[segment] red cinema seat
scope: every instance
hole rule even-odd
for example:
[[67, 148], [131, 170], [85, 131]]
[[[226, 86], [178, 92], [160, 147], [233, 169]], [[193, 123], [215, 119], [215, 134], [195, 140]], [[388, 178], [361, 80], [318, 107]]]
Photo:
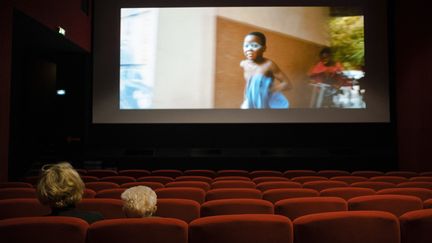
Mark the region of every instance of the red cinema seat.
[[249, 173], [249, 177], [253, 179], [253, 178], [262, 177], [283, 177], [283, 173], [279, 171], [269, 170], [254, 170], [256, 171], [252, 171]]
[[86, 176], [94, 176], [100, 178], [110, 176], [117, 176], [118, 174], [116, 170], [108, 169], [89, 169], [91, 170], [87, 170], [87, 172]]
[[252, 180], [248, 177], [242, 176], [222, 176], [220, 177], [215, 177], [213, 180], [213, 182], [225, 180], [239, 180], [246, 181], [250, 181]]
[[172, 218], [149, 217], [147, 218], [134, 218], [118, 219], [104, 220], [93, 223], [89, 228], [86, 243], [113, 243], [117, 242], [126, 243], [187, 243], [188, 241], [188, 225], [184, 221]]
[[221, 188], [219, 189], [213, 189], [208, 191], [206, 195], [206, 201], [216, 200], [221, 199], [244, 198], [257, 199], [262, 199], [262, 192], [256, 189], [246, 188]]
[[206, 182], [200, 181], [175, 181], [173, 182], [168, 183], [164, 186], [167, 188], [172, 187], [190, 187], [204, 189], [202, 190], [206, 191], [210, 190], [211, 186]]
[[409, 181], [407, 182], [399, 183], [397, 186], [397, 188], [423, 188], [432, 190], [432, 180], [431, 182], [421, 181]]
[[350, 184], [357, 182], [367, 181], [368, 179], [369, 178], [358, 176], [354, 176], [351, 175], [347, 176], [339, 176], [331, 177], [330, 179], [333, 181], [342, 181], [347, 183]]
[[423, 206], [425, 209], [432, 208], [432, 199], [427, 199], [429, 200], [425, 200], [423, 203]]
[[33, 188], [33, 185], [29, 183], [25, 182], [0, 182], [0, 188]]
[[205, 182], [209, 184], [211, 184], [213, 181], [213, 179], [209, 177], [199, 176], [180, 176], [176, 178], [175, 181], [198, 181]]
[[42, 205], [37, 199], [33, 198], [18, 198], [16, 199], [6, 199], [0, 200], [0, 219], [13, 218], [17, 217], [21, 217], [42, 216], [51, 214], [51, 209], [47, 206]]
[[295, 198], [280, 200], [275, 203], [275, 214], [283, 215], [293, 220], [299, 217], [310, 214], [317, 213], [339, 211], [347, 211], [348, 208], [347, 203], [344, 199], [336, 197], [307, 197], [303, 198]]
[[408, 178], [419, 176], [420, 175], [416, 172], [410, 171], [390, 171], [385, 173], [386, 176], [399, 176], [403, 177]]
[[392, 183], [397, 184], [404, 182], [407, 182], [408, 180], [407, 178], [399, 176], [395, 176], [383, 175], [385, 176], [380, 176], [372, 177], [368, 180], [370, 181], [383, 182], [388, 182]]
[[82, 198], [94, 198], [96, 195], [96, 191], [95, 191], [91, 189], [85, 188], [83, 194]]
[[74, 169], [80, 174], [78, 175], [86, 175], [87, 174], [87, 170], [85, 169], [76, 169], [78, 168]]
[[104, 182], [111, 182], [116, 183], [120, 185], [121, 184], [132, 182], [134, 182], [137, 180], [133, 177], [127, 176], [109, 176], [107, 177], [103, 177], [99, 179], [99, 181]]
[[64, 217], [58, 216], [48, 217], [44, 216], [42, 217], [31, 217], [13, 218], [2, 220], [0, 222], [0, 238], [2, 242], [13, 243], [21, 243], [25, 242], [40, 243], [56, 243], [60, 242], [65, 243], [85, 243], [87, 231], [89, 226], [88, 223], [81, 219], [72, 217]]
[[151, 172], [151, 176], [162, 176], [169, 177], [174, 179], [175, 178], [183, 175], [183, 172], [181, 170], [171, 169], [163, 169], [159, 170], [154, 170]]
[[272, 203], [261, 199], [252, 199], [236, 198], [234, 199], [223, 199], [208, 201], [201, 205], [201, 217], [214, 216], [218, 215], [241, 214], [274, 214], [274, 208]]
[[367, 210], [383, 211], [391, 213], [398, 217], [407, 212], [422, 209], [423, 207], [423, 202], [418, 198], [413, 196], [399, 195], [371, 195], [369, 196], [361, 196], [353, 198], [348, 201], [348, 207], [350, 211]]
[[411, 181], [414, 182], [432, 182], [432, 176], [415, 176], [417, 177], [413, 177], [409, 178], [410, 183]]
[[211, 184], [211, 188], [213, 189], [226, 188], [251, 188], [255, 189], [256, 185], [254, 182], [250, 181], [232, 180], [224, 180], [220, 181], [216, 181]]
[[188, 223], [200, 217], [200, 205], [197, 201], [187, 199], [169, 198], [159, 198], [157, 202], [157, 210], [154, 216], [161, 217], [170, 218], [174, 218], [182, 220]]
[[351, 184], [351, 188], [352, 187], [369, 188], [374, 190], [377, 191], [384, 189], [391, 188], [395, 188], [396, 186], [396, 184], [388, 182], [367, 181], [366, 181], [364, 182], [356, 182]]
[[21, 198], [36, 198], [36, 192], [35, 188], [1, 188], [0, 191], [0, 199], [4, 199]]
[[384, 175], [384, 172], [378, 171], [372, 171], [374, 170], [370, 171], [369, 170], [365, 171], [353, 171], [351, 174], [351, 175], [356, 176], [360, 176], [364, 177], [369, 178], [377, 176], [381, 176]]
[[313, 170], [288, 170], [284, 172], [283, 175], [288, 178], [291, 179], [295, 177], [310, 176], [316, 176], [317, 172]]
[[424, 209], [408, 212], [399, 217], [401, 232], [401, 243], [430, 243], [432, 239], [431, 237], [432, 227], [432, 209]]
[[118, 175], [121, 176], [129, 176], [135, 178], [135, 179], [146, 176], [150, 176], [151, 174], [151, 172], [147, 170], [137, 169], [132, 169], [128, 170], [122, 170], [118, 171]]
[[112, 189], [105, 189], [97, 192], [95, 198], [108, 198], [117, 199], [121, 199], [121, 194], [127, 189], [125, 188], [116, 188]]
[[183, 172], [184, 176], [201, 176], [213, 178], [216, 177], [216, 172], [212, 170], [207, 170], [200, 169], [196, 170], [186, 170]]
[[164, 184], [163, 184], [159, 182], [131, 182], [129, 183], [125, 183], [120, 185], [121, 188], [128, 188], [136, 186], [145, 186], [149, 187], [154, 190], [165, 187]]
[[155, 182], [162, 183], [164, 185], [170, 182], [173, 182], [174, 180], [173, 178], [165, 176], [144, 176], [146, 177], [141, 177], [137, 179], [137, 182]]
[[347, 187], [350, 185], [345, 182], [339, 181], [334, 181], [329, 180], [325, 181], [312, 181], [303, 183], [303, 188], [313, 189], [319, 191], [330, 188]]
[[99, 178], [95, 176], [92, 176], [82, 175], [80, 176], [82, 180], [84, 183], [91, 182], [95, 182], [99, 181]]
[[423, 188], [390, 188], [388, 189], [384, 189], [377, 192], [377, 194], [389, 194], [402, 195], [406, 195], [415, 196], [419, 198], [423, 201], [432, 198], [432, 190]]
[[263, 193], [263, 199], [269, 201], [273, 203], [275, 203], [280, 200], [292, 198], [307, 197], [317, 197], [319, 196], [319, 192], [315, 190], [311, 189], [299, 188], [285, 188], [283, 189], [271, 189], [264, 192]]
[[292, 243], [293, 241], [292, 223], [288, 218], [278, 215], [254, 214], [245, 214], [241, 215], [223, 215], [200, 218], [191, 222], [189, 225], [189, 243], [219, 243], [223, 242], [232, 243], [249, 243], [253, 242], [260, 243]]
[[331, 197], [339, 197], [345, 199], [343, 200], [348, 200], [352, 198], [360, 196], [374, 195], [377, 193], [372, 189], [368, 188], [348, 187], [342, 187], [338, 188], [331, 188], [320, 191], [320, 196]]
[[221, 170], [217, 171], [217, 177], [234, 176], [248, 177], [249, 179], [249, 172], [245, 170]]
[[288, 178], [280, 176], [268, 176], [264, 177], [257, 177], [252, 180], [255, 184], [258, 184], [263, 182], [278, 181], [291, 181]]
[[186, 187], [171, 187], [169, 188], [165, 188], [157, 189], [156, 192], [158, 198], [171, 198], [186, 199], [193, 200], [201, 204], [205, 201], [205, 197], [206, 193], [203, 189], [198, 188]]
[[339, 176], [347, 176], [351, 175], [351, 173], [347, 171], [341, 170], [321, 170], [317, 172], [317, 176], [322, 176], [328, 178]]
[[317, 181], [328, 180], [328, 178], [321, 176], [299, 176], [301, 177], [297, 177], [291, 178], [291, 181], [300, 183], [304, 184], [302, 183], [313, 181]]
[[118, 183], [103, 181], [98, 181], [96, 182], [91, 182], [85, 183], [85, 187], [89, 189], [93, 190], [96, 192], [107, 189], [113, 189], [121, 187], [117, 184]]
[[125, 215], [122, 208], [123, 208], [123, 203], [121, 199], [101, 198], [94, 198], [90, 199], [83, 199], [75, 206], [79, 209], [86, 211], [92, 211], [101, 213], [105, 219], [125, 218]]
[[328, 243], [364, 243], [368, 242], [372, 243], [400, 243], [399, 225], [398, 218], [391, 214], [386, 212], [372, 211], [345, 211], [343, 212], [330, 212], [306, 215], [298, 218], [293, 222], [294, 228], [295, 243], [313, 243], [317, 242]]
[[256, 185], [256, 188], [264, 192], [264, 191], [272, 189], [292, 188], [302, 188], [302, 184], [301, 184], [297, 182], [285, 181], [272, 181], [270, 182], [263, 182]]

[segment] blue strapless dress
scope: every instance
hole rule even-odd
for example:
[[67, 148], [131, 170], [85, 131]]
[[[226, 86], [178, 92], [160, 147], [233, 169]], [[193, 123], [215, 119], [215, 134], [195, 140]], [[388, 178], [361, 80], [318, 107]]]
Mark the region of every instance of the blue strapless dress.
[[264, 109], [268, 108], [273, 109], [282, 109], [289, 108], [289, 102], [287, 98], [280, 92], [270, 92], [270, 88], [274, 78], [259, 74], [258, 74], [251, 77], [247, 83], [244, 100], [241, 108], [247, 108]]

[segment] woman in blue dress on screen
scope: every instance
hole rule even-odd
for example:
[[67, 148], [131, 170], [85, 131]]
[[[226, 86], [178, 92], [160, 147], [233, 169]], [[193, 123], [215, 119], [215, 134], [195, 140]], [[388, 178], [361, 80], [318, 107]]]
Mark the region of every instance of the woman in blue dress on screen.
[[[242, 109], [281, 109], [289, 107], [289, 102], [282, 92], [282, 91], [292, 89], [292, 84], [290, 80], [273, 61], [263, 56], [266, 49], [266, 39], [265, 35], [259, 32], [251, 32], [244, 37], [243, 50], [246, 59], [241, 61], [240, 64], [244, 71], [244, 77], [246, 81], [244, 100], [241, 106]], [[278, 80], [280, 82], [274, 82], [274, 80]]]

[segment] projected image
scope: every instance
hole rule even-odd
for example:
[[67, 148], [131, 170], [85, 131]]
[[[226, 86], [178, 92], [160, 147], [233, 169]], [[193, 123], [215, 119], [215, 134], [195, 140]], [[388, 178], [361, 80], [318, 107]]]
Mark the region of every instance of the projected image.
[[120, 60], [120, 109], [278, 109], [313, 108], [362, 109], [366, 108], [368, 90], [365, 76], [363, 12], [356, 8], [312, 7], [216, 7], [214, 8], [121, 8]]

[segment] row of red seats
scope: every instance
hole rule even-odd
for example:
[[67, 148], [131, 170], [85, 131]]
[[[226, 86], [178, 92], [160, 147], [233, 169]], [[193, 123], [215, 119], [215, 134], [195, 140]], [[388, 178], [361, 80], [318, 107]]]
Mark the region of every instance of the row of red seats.
[[226, 215], [200, 218], [193, 221], [188, 224], [183, 221], [169, 218], [117, 219], [99, 221], [91, 225], [78, 218], [60, 217], [40, 217], [7, 219], [0, 221], [0, 239], [7, 239], [7, 242], [42, 242], [46, 243], [59, 242], [59, 238], [64, 243], [114, 243], [118, 242], [127, 243], [145, 242], [150, 243], [200, 243], [204, 242], [213, 243], [219, 242], [236, 243], [264, 242], [281, 243], [309, 243], [313, 242], [352, 243], [377, 242], [384, 243], [406, 243], [410, 242], [429, 243], [432, 226], [432, 209], [425, 209], [411, 212], [403, 215], [399, 218], [389, 213], [376, 211], [352, 211], [320, 213], [303, 216], [291, 221], [289, 218], [277, 215], [261, 215], [257, 214], [237, 215]]
[[301, 176], [321, 176], [329, 178], [336, 176], [347, 176], [351, 175], [356, 176], [360, 176], [370, 178], [370, 177], [387, 175], [392, 176], [400, 176], [408, 178], [418, 176], [432, 176], [432, 172], [395, 171], [382, 172], [380, 171], [355, 171], [351, 172], [342, 170], [322, 170], [318, 171], [310, 170], [288, 170], [283, 172], [274, 170], [257, 170], [253, 171], [241, 170], [221, 170], [217, 171], [211, 170], [185, 170], [185, 171], [173, 169], [168, 169], [154, 170], [152, 171], [140, 169], [120, 170], [119, 171], [112, 169], [92, 169], [88, 170], [82, 169], [76, 169], [82, 175], [101, 177], [122, 175], [120, 176], [130, 176], [136, 178], [153, 175], [154, 176], [165, 176], [173, 178], [181, 176], [203, 176], [212, 178], [224, 176], [242, 176], [252, 178], [267, 176], [278, 176], [290, 178]]

